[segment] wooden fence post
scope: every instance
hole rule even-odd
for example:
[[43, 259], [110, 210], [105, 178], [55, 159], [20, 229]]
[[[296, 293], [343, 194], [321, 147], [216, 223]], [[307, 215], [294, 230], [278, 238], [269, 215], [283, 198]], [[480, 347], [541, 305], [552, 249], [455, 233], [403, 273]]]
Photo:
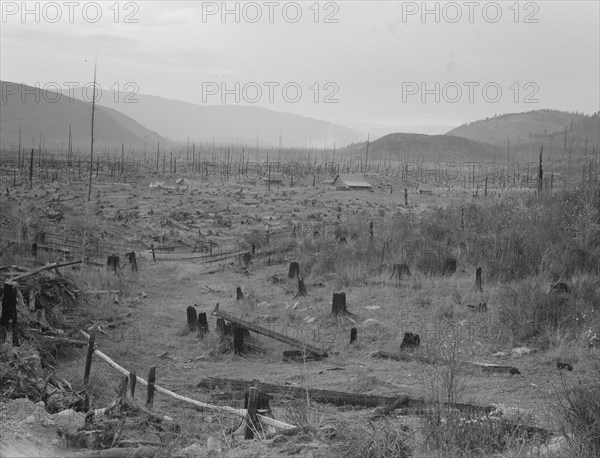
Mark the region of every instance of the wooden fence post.
[[129, 375], [129, 387], [132, 400], [135, 396], [135, 391], [137, 379], [136, 373], [134, 372], [130, 372]]
[[482, 268], [480, 267], [479, 266], [476, 270], [476, 284], [475, 286], [478, 291], [481, 291], [482, 289]]
[[147, 398], [146, 405], [148, 406], [152, 406], [153, 404], [154, 394], [154, 390], [156, 371], [156, 366], [151, 366], [149, 370], [148, 380], [147, 393]]
[[84, 371], [84, 379], [83, 379], [86, 389], [89, 382], [89, 378], [91, 367], [92, 358], [94, 350], [94, 347], [96, 332], [92, 331], [88, 340], [88, 346], [87, 350], [85, 366]]
[[351, 330], [350, 340], [350, 344], [353, 344], [355, 341], [356, 343], [357, 335], [357, 328], [355, 327], [354, 326]]
[[257, 413], [257, 406], [259, 390], [255, 387], [250, 387], [249, 391], [246, 422], [245, 435], [245, 440], [253, 439], [255, 436], [255, 431], [257, 431], [258, 424]]

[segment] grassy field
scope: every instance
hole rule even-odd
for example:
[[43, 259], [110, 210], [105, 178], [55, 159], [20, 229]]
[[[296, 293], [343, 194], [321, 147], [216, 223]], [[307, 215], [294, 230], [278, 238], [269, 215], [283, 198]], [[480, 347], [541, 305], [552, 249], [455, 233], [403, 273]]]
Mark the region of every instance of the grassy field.
[[[528, 427], [539, 427], [568, 438], [556, 456], [597, 456], [600, 452], [600, 392], [598, 385], [600, 364], [600, 316], [600, 189], [597, 180], [566, 190], [547, 191], [538, 196], [533, 191], [490, 189], [487, 196], [460, 188], [436, 188], [427, 196], [397, 177], [368, 175], [375, 192], [343, 191], [301, 183], [292, 189], [239, 182], [197, 182], [195, 176], [172, 175], [169, 179], [188, 178], [188, 189], [151, 188], [152, 177], [144, 176], [130, 183], [95, 183], [90, 203], [86, 199], [86, 184], [74, 182], [69, 187], [50, 181], [10, 190], [3, 199], [2, 214], [7, 234], [14, 234], [15, 247], [2, 254], [2, 264], [31, 266], [61, 257], [55, 252], [45, 252], [33, 261], [27, 251], [37, 232], [64, 234], [65, 245], [79, 246], [99, 239], [122, 257], [126, 251], [137, 251], [139, 272], [130, 272], [126, 265], [117, 276], [91, 264], [64, 270], [83, 291], [119, 290], [119, 294], [80, 294], [78, 317], [82, 323], [121, 321], [121, 330], [98, 335], [97, 347], [127, 369], [145, 377], [150, 366], [156, 366], [158, 385], [207, 403], [244, 407], [241, 397], [224, 399], [197, 386], [204, 377], [240, 378], [272, 383], [427, 400], [432, 408], [420, 416], [404, 415], [398, 409], [372, 420], [373, 409], [337, 408], [309, 400], [273, 399], [274, 417], [307, 428], [304, 434], [248, 443], [226, 431], [239, 426], [238, 418], [195, 409], [157, 393], [154, 408], [173, 417], [183, 428], [172, 440], [165, 455], [198, 443], [204, 456], [548, 456]], [[217, 302], [226, 312], [328, 350], [330, 356], [319, 362], [283, 363], [282, 352], [290, 347], [272, 339], [252, 335], [250, 342], [259, 350], [242, 356], [223, 352], [211, 313]], [[269, 256], [264, 249], [247, 266], [236, 256], [210, 263], [195, 257], [199, 241], [207, 245], [237, 240], [259, 244], [265, 233], [286, 233], [285, 248]], [[96, 409], [112, 401], [120, 376], [98, 358], [91, 367]], [[436, 362], [378, 360], [370, 355], [381, 350], [397, 354], [406, 331], [419, 332], [422, 342], [416, 353]], [[56, 372], [82, 387], [84, 349], [66, 351], [57, 358]], [[187, 329], [186, 308], [191, 305], [208, 315], [210, 332], [202, 341]], [[464, 415], [446, 407], [446, 401], [497, 406], [497, 418]], [[516, 366], [520, 375], [491, 374], [460, 364], [463, 360]], [[309, 294], [296, 298], [297, 280], [287, 278], [288, 262], [297, 261]], [[332, 317], [332, 293], [345, 291], [349, 316]], [[412, 275], [400, 279], [392, 275], [394, 264], [407, 263]], [[550, 285], [565, 281], [568, 293], [553, 293]], [[475, 268], [483, 269], [482, 290], [475, 287]], [[468, 306], [486, 302], [488, 311], [480, 314]], [[159, 261], [153, 262], [149, 244], [156, 245]], [[358, 341], [350, 345], [350, 329], [357, 328]], [[52, 220], [49, 208], [59, 211], [63, 218]], [[572, 371], [557, 369], [557, 363], [571, 364]], [[236, 300], [236, 287], [243, 289], [244, 300]], [[404, 187], [409, 188], [408, 207], [404, 201]], [[448, 261], [455, 261], [456, 269], [447, 270]]]

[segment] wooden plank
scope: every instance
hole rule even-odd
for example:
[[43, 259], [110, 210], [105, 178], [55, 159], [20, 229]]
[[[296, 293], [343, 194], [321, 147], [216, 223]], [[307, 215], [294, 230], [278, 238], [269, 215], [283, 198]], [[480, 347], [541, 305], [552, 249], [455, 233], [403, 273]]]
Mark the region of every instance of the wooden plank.
[[[200, 408], [219, 411], [229, 413], [244, 418], [247, 413], [246, 409], [237, 409], [227, 406], [218, 406], [205, 403], [180, 395], [155, 384], [154, 387], [155, 391], [159, 392], [178, 400], [186, 402]], [[260, 421], [279, 429], [285, 430], [294, 428], [295, 426], [258, 414], [257, 415]], [[129, 376], [130, 372], [116, 363], [109, 357], [107, 355], [96, 349], [94, 353], [118, 371], [127, 376]], [[148, 387], [148, 381], [136, 375], [137, 381]], [[89, 335], [84, 331], [80, 330], [80, 333], [89, 339]]]
[[238, 326], [258, 334], [264, 335], [292, 346], [301, 350], [303, 350], [321, 357], [327, 357], [328, 353], [324, 350], [301, 341], [251, 323], [234, 316], [226, 312], [219, 310], [219, 305], [218, 303], [212, 313], [212, 315], [222, 318], [233, 323]]

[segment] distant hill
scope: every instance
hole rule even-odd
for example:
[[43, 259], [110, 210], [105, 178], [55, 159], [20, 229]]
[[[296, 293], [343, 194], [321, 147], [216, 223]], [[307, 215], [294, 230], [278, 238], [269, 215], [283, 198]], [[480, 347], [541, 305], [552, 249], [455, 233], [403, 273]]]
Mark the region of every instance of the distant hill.
[[541, 139], [548, 138], [553, 135], [564, 135], [565, 129], [569, 135], [584, 139], [586, 135], [595, 140], [598, 136], [598, 114], [591, 116], [579, 113], [572, 113], [555, 110], [537, 110], [528, 112], [506, 114], [472, 122], [458, 127], [449, 131], [446, 135], [458, 136], [478, 141], [485, 142], [505, 147], [509, 138], [511, 146], [523, 143], [537, 142]]
[[175, 141], [186, 142], [189, 136], [190, 141], [209, 143], [214, 139], [215, 143], [238, 143], [255, 145], [258, 140], [264, 146], [278, 145], [280, 136], [285, 147], [307, 147], [310, 145], [331, 145], [335, 142], [338, 146], [361, 140], [365, 137], [355, 130], [320, 120], [288, 113], [278, 112], [255, 106], [221, 105], [201, 105], [149, 95], [134, 94], [139, 103], [124, 103], [125, 93], [112, 94], [105, 90], [100, 104], [117, 110], [136, 120], [145, 126]]
[[[20, 128], [21, 132], [21, 143], [23, 148], [31, 148], [33, 140], [37, 148], [41, 134], [43, 147], [67, 149], [69, 125], [71, 126], [73, 150], [89, 151], [91, 128], [91, 104], [69, 97], [67, 93], [60, 94], [49, 91], [43, 91], [29, 86], [1, 81], [2, 89], [0, 135], [2, 146], [17, 148]], [[96, 105], [95, 120], [94, 146], [101, 153], [105, 146], [111, 149], [120, 148], [122, 143], [129, 149], [134, 148], [143, 148], [146, 142], [154, 150], [158, 141], [166, 145], [168, 140], [147, 129], [136, 121], [112, 109]], [[12, 94], [14, 87], [18, 88], [16, 94]]]
[[[501, 149], [492, 145], [455, 136], [447, 135], [433, 135], [398, 133], [393, 133], [369, 143], [369, 161], [432, 161], [449, 162], [458, 161], [462, 162], [473, 161], [494, 161], [497, 155], [501, 155]], [[340, 154], [346, 154], [364, 158], [366, 154], [367, 142], [354, 144], [340, 150]]]

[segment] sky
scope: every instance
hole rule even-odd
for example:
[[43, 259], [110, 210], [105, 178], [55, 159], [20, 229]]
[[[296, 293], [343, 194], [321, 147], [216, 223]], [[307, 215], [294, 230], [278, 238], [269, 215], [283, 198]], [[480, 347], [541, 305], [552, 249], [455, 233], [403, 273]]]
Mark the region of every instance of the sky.
[[97, 57], [97, 82], [102, 89], [131, 91], [207, 105], [229, 104], [252, 105], [313, 117], [368, 131], [409, 129], [413, 126], [453, 126], [502, 113], [529, 111], [544, 108], [592, 113], [600, 110], [600, 1], [409, 2], [399, 1], [204, 2], [146, 1], [124, 2], [24, 2], [3, 1], [0, 28], [0, 80], [41, 86], [68, 94], [69, 86], [91, 84]]

